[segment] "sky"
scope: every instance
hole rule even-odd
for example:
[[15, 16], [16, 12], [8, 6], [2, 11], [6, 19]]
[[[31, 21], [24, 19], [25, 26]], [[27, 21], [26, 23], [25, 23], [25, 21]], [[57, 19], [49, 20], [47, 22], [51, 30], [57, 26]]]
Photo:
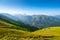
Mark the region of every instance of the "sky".
[[0, 13], [5, 13], [14, 14], [18, 14], [31, 15], [60, 15], [60, 0], [0, 0]]

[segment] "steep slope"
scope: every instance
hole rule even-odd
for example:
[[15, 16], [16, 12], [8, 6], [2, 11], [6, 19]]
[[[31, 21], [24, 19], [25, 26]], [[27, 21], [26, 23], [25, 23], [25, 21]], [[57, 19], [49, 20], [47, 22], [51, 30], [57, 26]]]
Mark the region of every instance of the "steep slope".
[[41, 15], [30, 15], [32, 16], [28, 15], [14, 15], [21, 20], [21, 21], [25, 23], [33, 26], [41, 29], [42, 28], [53, 26], [60, 26], [60, 19], [58, 18], [53, 17], [53, 16]]
[[25, 23], [28, 24], [30, 24], [33, 18], [31, 17], [33, 16], [27, 15], [19, 15], [21, 14], [17, 15], [19, 14], [15, 15], [19, 20], [18, 21], [20, 20]]
[[24, 38], [22, 37], [26, 37], [30, 35], [30, 33], [26, 31], [19, 30], [13, 29], [4, 28], [0, 28], [0, 40], [23, 40]]
[[[0, 40], [60, 40], [60, 26], [59, 26], [60, 24], [59, 24], [60, 22], [59, 21], [60, 19], [57, 19], [54, 17], [51, 18], [51, 16], [47, 16], [47, 19], [46, 16], [43, 15], [43, 18], [39, 15], [39, 16], [35, 16], [34, 17], [33, 16], [32, 17], [30, 16], [28, 17], [30, 20], [26, 20], [29, 21], [28, 23], [30, 24], [30, 25], [23, 23], [19, 21], [16, 21], [7, 16], [6, 16], [3, 15], [3, 16], [0, 16]], [[48, 28], [45, 28], [41, 26], [40, 27], [42, 27], [43, 29], [38, 30], [38, 28], [36, 28], [38, 26], [34, 27], [34, 26], [32, 26], [34, 23], [37, 23], [38, 21], [41, 20], [40, 22], [41, 23], [41, 21], [44, 22], [46, 21], [47, 22], [49, 20], [50, 22], [49, 22], [50, 23], [50, 22], [53, 22], [53, 19], [54, 19], [54, 22], [55, 24], [53, 26], [55, 26], [55, 27], [48, 27]], [[56, 22], [58, 23], [58, 26], [56, 25]], [[31, 18], [34, 18], [31, 20]], [[42, 26], [45, 26], [46, 24]], [[32, 32], [32, 31], [35, 31], [35, 32]], [[30, 22], [30, 20], [32, 21]], [[35, 30], [37, 30], [36, 32]], [[35, 19], [37, 19], [35, 20]], [[36, 21], [36, 20], [38, 20]], [[33, 23], [31, 24], [31, 23]], [[30, 26], [30, 25], [32, 25]], [[43, 20], [42, 20], [43, 19]], [[47, 21], [46, 21], [47, 20]], [[30, 22], [30, 23], [29, 23]], [[36, 24], [35, 24], [36, 25]], [[23, 31], [24, 30], [24, 31]], [[29, 32], [28, 31], [29, 31]], [[30, 32], [31, 31], [31, 32]]]
[[60, 40], [60, 30], [59, 32], [60, 28], [60, 27], [50, 27], [52, 28], [47, 28], [33, 32], [29, 32], [20, 30], [14, 29], [4, 28], [0, 28], [0, 40]]
[[22, 28], [22, 27], [11, 24], [4, 21], [0, 20], [0, 28], [4, 28], [15, 29], [23, 30], [27, 31], [27, 29], [26, 28]]
[[4, 16], [14, 20], [17, 21], [19, 19], [17, 18], [13, 15], [6, 13], [0, 13], [0, 16]]
[[[22, 27], [24, 31], [26, 29], [28, 31], [34, 31], [38, 29], [37, 27], [34, 27], [27, 24], [22, 23], [24, 22], [14, 20], [11, 18], [7, 16], [4, 16], [7, 14], [2, 15], [1, 13], [0, 16], [0, 20], [6, 22], [7, 22], [8, 25], [8, 23], [14, 25], [18, 28], [18, 30], [20, 26], [21, 29]], [[11, 27], [13, 28], [12, 25]], [[3, 23], [3, 25], [4, 25], [4, 24]], [[17, 26], [18, 26], [18, 27], [17, 27]]]

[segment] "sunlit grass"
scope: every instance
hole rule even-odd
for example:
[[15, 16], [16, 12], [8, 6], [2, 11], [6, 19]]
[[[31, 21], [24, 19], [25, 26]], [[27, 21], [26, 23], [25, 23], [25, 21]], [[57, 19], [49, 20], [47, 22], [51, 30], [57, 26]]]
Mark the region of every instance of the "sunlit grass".
[[56, 26], [58, 27], [54, 27], [44, 28], [44, 29], [33, 32], [32, 33], [37, 35], [37, 36], [41, 35], [42, 36], [60, 36], [60, 27]]
[[[0, 40], [60, 40], [60, 27], [59, 26], [55, 27], [52, 27], [46, 28], [32, 32], [27, 31], [26, 29], [22, 28], [19, 27], [15, 25], [11, 24], [8, 23], [1, 20], [0, 21]], [[17, 27], [18, 27], [20, 29], [17, 29]], [[25, 31], [22, 30], [24, 29]]]

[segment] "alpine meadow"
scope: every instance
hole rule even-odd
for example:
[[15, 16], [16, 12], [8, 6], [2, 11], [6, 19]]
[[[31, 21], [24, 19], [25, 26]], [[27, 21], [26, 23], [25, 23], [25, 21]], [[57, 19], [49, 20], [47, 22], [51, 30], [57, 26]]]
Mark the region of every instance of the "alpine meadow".
[[0, 0], [0, 40], [60, 40], [60, 0]]

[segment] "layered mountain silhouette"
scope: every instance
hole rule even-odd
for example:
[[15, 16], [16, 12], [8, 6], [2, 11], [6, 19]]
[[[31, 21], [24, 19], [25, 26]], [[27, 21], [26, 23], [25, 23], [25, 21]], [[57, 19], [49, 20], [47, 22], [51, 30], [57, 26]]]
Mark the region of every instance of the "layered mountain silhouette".
[[17, 26], [22, 26], [20, 27], [25, 28], [29, 30], [33, 31], [44, 28], [48, 27], [52, 27], [51, 26], [53, 27], [56, 26], [60, 26], [60, 19], [53, 16], [41, 15], [18, 15], [20, 14], [16, 15], [12, 15], [5, 13], [1, 13], [0, 16], [0, 20], [2, 20], [9, 23]]
[[60, 19], [60, 15], [57, 15], [53, 16]]
[[[1, 23], [3, 27], [3, 25], [5, 25], [11, 27], [9, 28], [13, 28], [15, 26], [17, 30], [18, 29], [28, 31], [34, 31], [38, 29], [37, 27], [31, 26], [28, 24], [26, 24], [20, 21], [16, 21], [18, 20], [16, 17], [9, 14], [0, 14], [0, 25]], [[13, 26], [9, 26], [11, 25], [15, 25]], [[10, 25], [8, 25], [9, 23]], [[4, 24], [2, 24], [2, 23], [3, 23]]]
[[55, 40], [55, 39], [59, 40], [60, 38], [60, 19], [55, 17], [55, 16], [39, 15], [30, 15], [32, 16], [28, 15], [12, 15], [5, 13], [0, 13], [0, 40]]
[[41, 29], [42, 28], [44, 28], [52, 26], [60, 26], [60, 19], [55, 17], [55, 16], [42, 15], [30, 15], [32, 16], [26, 15], [14, 15], [21, 20], [23, 22], [33, 26]]

